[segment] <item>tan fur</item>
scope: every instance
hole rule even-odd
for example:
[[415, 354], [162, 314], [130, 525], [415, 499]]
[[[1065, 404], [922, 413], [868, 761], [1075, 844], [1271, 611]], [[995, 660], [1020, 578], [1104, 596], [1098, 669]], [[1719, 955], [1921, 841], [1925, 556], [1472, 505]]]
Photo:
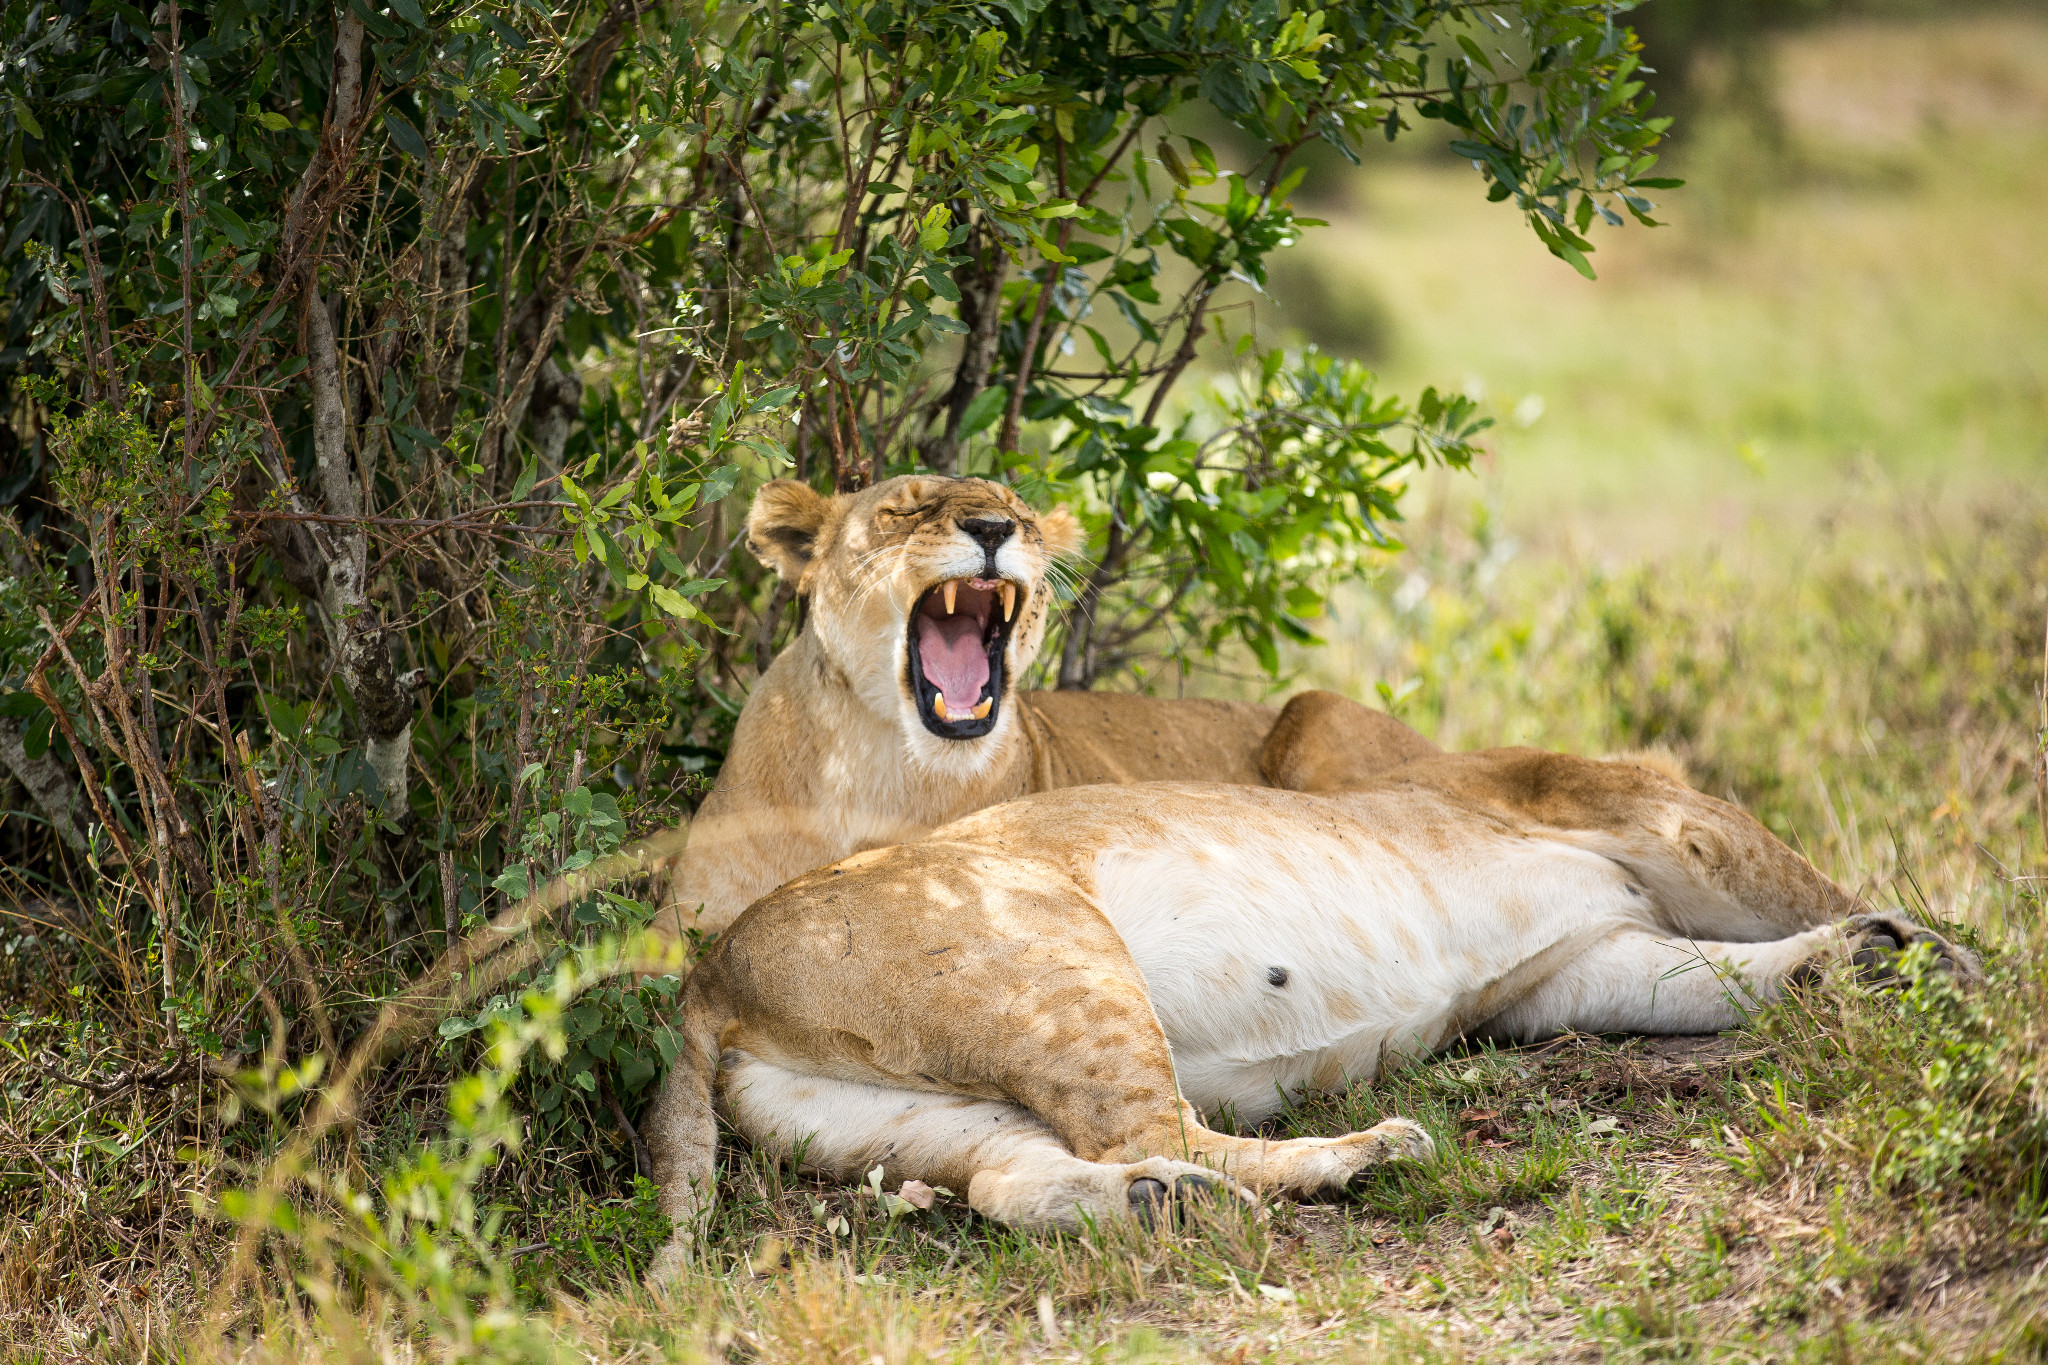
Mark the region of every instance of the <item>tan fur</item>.
[[[719, 1109], [753, 1142], [844, 1178], [874, 1167], [962, 1190], [985, 1217], [1026, 1225], [1122, 1215], [1219, 1169], [1237, 1186], [1307, 1195], [1340, 1186], [1371, 1165], [1429, 1149], [1421, 1130], [1400, 1120], [1339, 1138], [1270, 1142], [1213, 1132], [1184, 1095], [1175, 1060], [1199, 1073], [1209, 1104], [1249, 1078], [1240, 1113], [1298, 1089], [1371, 1077], [1384, 1055], [1440, 1046], [1462, 1035], [1525, 1039], [1561, 1030], [1721, 1029], [1815, 962], [1932, 937], [1896, 919], [1856, 915], [1852, 899], [1737, 808], [1688, 788], [1676, 757], [1658, 750], [1596, 761], [1520, 748], [1447, 755], [1389, 717], [1329, 693], [1302, 693], [1284, 707], [1013, 690], [1043, 641], [1054, 562], [1078, 536], [1062, 513], [1041, 517], [988, 481], [910, 477], [830, 500], [792, 483], [769, 484], [749, 517], [750, 544], [806, 597], [809, 622], [749, 698], [717, 790], [704, 804], [677, 874], [672, 926], [723, 930], [685, 989], [683, 1050], [645, 1129], [679, 1238], [665, 1263], [673, 1269], [711, 1190]], [[996, 729], [975, 741], [946, 741], [920, 728], [904, 667], [907, 620], [925, 591], [962, 571], [966, 518], [1015, 520], [1016, 547], [1001, 571], [1024, 591]], [[1288, 972], [1351, 974], [1316, 986], [1313, 1020], [1279, 1015]], [[1360, 1053], [1361, 1000], [1394, 1020]], [[1201, 944], [1175, 937], [1197, 919], [1214, 933]], [[1158, 941], [1126, 942], [1121, 924], [1147, 926]], [[1942, 943], [1943, 958], [1969, 973], [1969, 956]], [[1158, 782], [1194, 776], [1236, 786]]]
[[679, 1265], [713, 1186], [718, 1109], [751, 1141], [845, 1179], [873, 1168], [962, 1191], [985, 1217], [1025, 1225], [1070, 1226], [1144, 1209], [1139, 1193], [1206, 1169], [1257, 1193], [1321, 1195], [1385, 1160], [1429, 1150], [1421, 1130], [1398, 1120], [1343, 1137], [1269, 1141], [1210, 1130], [1201, 1110], [1227, 1101], [1252, 1120], [1300, 1091], [1371, 1079], [1385, 1058], [1431, 1051], [1466, 1035], [1525, 1042], [1564, 1030], [1690, 1032], [1724, 1030], [1818, 963], [1924, 939], [1965, 977], [1976, 973], [1969, 955], [1894, 917], [1855, 915], [1851, 898], [1738, 810], [1642, 767], [1512, 749], [1424, 758], [1325, 795], [1193, 783], [1071, 788], [984, 810], [906, 846], [875, 850], [800, 877], [754, 905], [722, 935], [685, 985], [683, 1051], [644, 1130], [679, 1238], [664, 1265]]
[[[759, 490], [748, 519], [749, 548], [802, 594], [806, 625], [752, 690], [714, 790], [703, 802], [672, 874], [661, 929], [720, 931], [755, 899], [801, 873], [859, 851], [910, 841], [974, 811], [1033, 793], [1091, 784], [1197, 779], [1319, 793], [1351, 789], [1417, 760], [1448, 757], [1397, 719], [1327, 691], [1301, 692], [1279, 710], [1249, 703], [1017, 689], [1016, 682], [1036, 659], [1053, 606], [1054, 565], [1080, 548], [1080, 528], [1063, 508], [1040, 515], [1000, 483], [979, 479], [907, 475], [850, 495], [826, 497], [795, 481], [777, 479]], [[1015, 520], [1019, 530], [1010, 572], [1022, 592], [995, 730], [974, 740], [941, 740], [919, 727], [906, 678], [904, 640], [909, 614], [924, 591], [956, 571], [967, 519], [993, 516]], [[1538, 780], [1530, 761], [1483, 767], [1453, 760], [1441, 771], [1496, 808], [1565, 821], [1596, 841], [1652, 827], [1670, 816], [1642, 783], [1606, 780], [1598, 793], [1564, 805]], [[1599, 773], [1648, 772], [1684, 786], [1684, 764], [1666, 749], [1620, 754]], [[1740, 857], [1765, 832], [1751, 821], [1715, 856]]]
[[1691, 785], [1690, 770], [1684, 759], [1668, 747], [1660, 744], [1631, 749], [1609, 755], [1607, 761], [1638, 766], [1660, 774], [1679, 784]]
[[[972, 811], [1035, 792], [1077, 785], [1183, 779], [1286, 786], [1361, 777], [1435, 748], [1397, 721], [1329, 693], [1303, 693], [1280, 712], [1251, 703], [1022, 690], [1015, 684], [1036, 659], [1053, 605], [1054, 564], [1080, 548], [1081, 530], [1064, 508], [1039, 515], [1002, 485], [982, 480], [907, 475], [850, 495], [826, 497], [793, 480], [773, 481], [758, 492], [748, 519], [748, 546], [802, 595], [805, 626], [757, 683], [743, 710], [715, 789], [703, 802], [672, 878], [661, 928], [717, 932], [759, 896], [799, 874], [861, 850], [905, 842]], [[905, 670], [904, 633], [917, 600], [933, 585], [959, 573], [959, 557], [972, 543], [960, 523], [978, 516], [1015, 520], [1017, 553], [1005, 567], [1022, 592], [994, 731], [982, 738], [948, 741], [926, 733], [916, 718]]]

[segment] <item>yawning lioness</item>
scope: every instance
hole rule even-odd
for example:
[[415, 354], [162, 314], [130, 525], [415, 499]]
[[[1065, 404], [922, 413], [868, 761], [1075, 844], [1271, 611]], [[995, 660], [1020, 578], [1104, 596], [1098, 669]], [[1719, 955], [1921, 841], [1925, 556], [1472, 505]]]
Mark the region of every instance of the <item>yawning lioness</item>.
[[738, 721], [730, 752], [691, 829], [689, 844], [673, 874], [664, 927], [722, 930], [749, 902], [794, 876], [857, 851], [914, 839], [954, 818], [1029, 793], [1083, 784], [1178, 779], [1300, 786], [1334, 765], [1348, 772], [1380, 770], [1435, 748], [1391, 718], [1324, 692], [1298, 696], [1285, 714], [1251, 703], [1024, 690], [1018, 682], [1036, 659], [1053, 605], [1052, 564], [1079, 546], [1079, 526], [1064, 509], [1038, 514], [1002, 484], [974, 478], [908, 476], [830, 499], [795, 481], [777, 480], [762, 487], [748, 516], [748, 544], [794, 588], [804, 605], [802, 629], [754, 687]]

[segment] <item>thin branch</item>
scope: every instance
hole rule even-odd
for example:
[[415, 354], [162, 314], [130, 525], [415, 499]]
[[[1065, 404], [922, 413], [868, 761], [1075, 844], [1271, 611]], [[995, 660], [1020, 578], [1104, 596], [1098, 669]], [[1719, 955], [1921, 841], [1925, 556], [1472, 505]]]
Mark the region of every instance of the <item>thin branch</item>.
[[[1037, 347], [1056, 282], [1064, 278], [1064, 260], [1051, 260], [1046, 263], [1047, 276], [1042, 284], [1034, 313], [1024, 338], [1018, 362], [1015, 383], [1010, 396], [997, 448], [1000, 453], [1015, 452], [1022, 405], [1029, 383]], [[1055, 139], [1056, 174], [1060, 192], [1064, 193], [1065, 169], [1064, 140]], [[1062, 219], [1057, 247], [1058, 256], [1064, 257], [1071, 234], [1073, 218]]]
[[181, 55], [180, 4], [173, 0], [169, 8], [170, 45], [169, 49], [171, 146], [177, 187], [182, 244], [180, 267], [182, 305], [181, 318], [183, 381], [181, 388], [183, 463], [188, 482], [197, 451], [194, 399], [197, 359], [193, 338], [194, 289], [193, 284], [193, 241], [189, 141], [185, 127]]

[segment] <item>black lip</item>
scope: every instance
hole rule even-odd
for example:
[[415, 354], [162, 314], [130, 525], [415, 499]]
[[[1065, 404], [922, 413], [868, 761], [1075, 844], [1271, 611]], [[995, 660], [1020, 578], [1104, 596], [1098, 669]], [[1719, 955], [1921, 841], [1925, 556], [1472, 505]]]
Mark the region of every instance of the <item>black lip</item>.
[[911, 608], [911, 618], [906, 624], [907, 646], [906, 668], [918, 715], [925, 728], [934, 735], [948, 740], [967, 740], [985, 736], [994, 729], [1001, 716], [1005, 682], [1005, 656], [1013, 622], [1002, 618], [999, 602], [990, 603], [993, 630], [984, 642], [990, 662], [990, 675], [980, 699], [993, 700], [988, 715], [978, 719], [940, 720], [933, 707], [939, 691], [924, 676], [915, 618], [932, 588], [918, 596]]

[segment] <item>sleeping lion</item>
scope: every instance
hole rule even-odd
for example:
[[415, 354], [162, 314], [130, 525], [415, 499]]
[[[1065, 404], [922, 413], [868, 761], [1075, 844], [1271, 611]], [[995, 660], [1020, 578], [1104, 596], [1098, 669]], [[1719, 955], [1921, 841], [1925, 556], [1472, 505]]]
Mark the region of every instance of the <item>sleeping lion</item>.
[[[1202, 1118], [1229, 1105], [1240, 1121], [1262, 1119], [1302, 1092], [1370, 1080], [1393, 1059], [1426, 1054], [1463, 1038], [1526, 1042], [1565, 1031], [1700, 1032], [1734, 1027], [1748, 1007], [1841, 956], [1879, 972], [1893, 949], [1925, 942], [1936, 962], [1975, 978], [1970, 954], [1897, 917], [1857, 913], [1848, 895], [1735, 809], [1641, 767], [1512, 750], [1426, 759], [1344, 792], [1314, 794], [1200, 783], [1073, 787], [982, 810], [908, 845], [863, 853], [797, 879], [751, 906], [715, 943], [684, 986], [681, 1048], [644, 1132], [674, 1236], [658, 1272], [685, 1265], [714, 1188], [718, 1113], [755, 1146], [842, 1180], [872, 1169], [961, 1191], [981, 1216], [1026, 1228], [1145, 1216], [1197, 1189], [1308, 1196], [1337, 1191], [1377, 1164], [1430, 1151], [1423, 1130], [1402, 1118], [1339, 1137], [1271, 1141], [1216, 1132]], [[1555, 821], [1496, 804], [1489, 791], [1542, 792]], [[1596, 812], [1621, 806], [1645, 818], [1626, 828], [1601, 828]]]

